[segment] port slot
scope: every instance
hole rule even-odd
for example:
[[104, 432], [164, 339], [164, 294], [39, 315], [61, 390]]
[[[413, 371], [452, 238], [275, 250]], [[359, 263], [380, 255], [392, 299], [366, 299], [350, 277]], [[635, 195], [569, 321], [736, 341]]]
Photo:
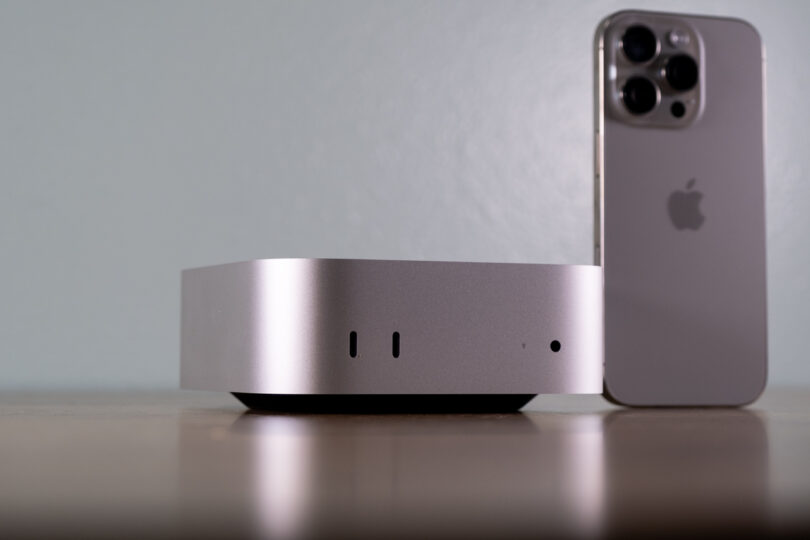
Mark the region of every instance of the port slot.
[[392, 338], [392, 354], [394, 358], [399, 358], [400, 354], [400, 332], [394, 332]]
[[357, 332], [351, 331], [349, 335], [349, 354], [351, 358], [357, 358]]

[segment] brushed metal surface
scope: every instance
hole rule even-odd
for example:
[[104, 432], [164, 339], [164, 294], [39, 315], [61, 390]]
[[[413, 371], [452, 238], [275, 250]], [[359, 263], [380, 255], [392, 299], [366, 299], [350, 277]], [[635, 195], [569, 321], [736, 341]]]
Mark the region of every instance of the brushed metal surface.
[[[764, 54], [759, 34], [749, 23], [734, 19], [630, 11], [614, 14], [603, 21], [596, 35], [597, 177], [598, 256], [603, 264], [605, 284], [605, 381], [607, 393], [622, 403], [632, 405], [741, 405], [755, 400], [765, 386], [767, 371], [767, 331], [764, 157]], [[630, 23], [643, 23], [654, 28], [684, 26], [695, 30], [702, 41], [702, 112], [684, 128], [628, 125], [615, 111], [613, 72], [621, 28]], [[698, 230], [677, 230], [667, 214], [668, 197], [675, 191], [692, 188], [703, 193], [702, 210], [706, 220]]]
[[[181, 384], [182, 388], [271, 394], [409, 394], [599, 393], [602, 389], [602, 275], [600, 267], [586, 266], [320, 259], [267, 259], [187, 270], [182, 275]], [[349, 357], [349, 333], [357, 331], [357, 357]], [[400, 357], [392, 357], [392, 333], [400, 333]], [[550, 345], [556, 339], [562, 346], [554, 353]]]

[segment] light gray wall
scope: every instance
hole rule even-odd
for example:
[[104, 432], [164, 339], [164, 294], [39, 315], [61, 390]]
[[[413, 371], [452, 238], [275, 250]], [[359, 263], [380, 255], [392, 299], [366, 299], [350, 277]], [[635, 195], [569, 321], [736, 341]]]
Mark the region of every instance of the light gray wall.
[[4, 2], [0, 3], [0, 186], [0, 388], [176, 387], [178, 380], [178, 301], [180, 268], [262, 257], [297, 256], [431, 259], [475, 261], [590, 263], [592, 221], [592, 32], [601, 17], [620, 8], [638, 7], [742, 16], [759, 27], [768, 49], [769, 123], [768, 174], [771, 382], [810, 384], [810, 276], [810, 150], [810, 60], [810, 4], [801, 2], [378, 2]]

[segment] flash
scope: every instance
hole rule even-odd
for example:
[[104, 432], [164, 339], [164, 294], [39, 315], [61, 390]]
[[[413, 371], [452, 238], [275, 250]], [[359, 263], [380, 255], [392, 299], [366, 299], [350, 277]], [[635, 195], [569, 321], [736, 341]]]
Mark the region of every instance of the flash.
[[676, 29], [672, 29], [668, 34], [668, 40], [671, 46], [676, 48], [688, 45], [690, 40], [689, 34], [682, 30]]

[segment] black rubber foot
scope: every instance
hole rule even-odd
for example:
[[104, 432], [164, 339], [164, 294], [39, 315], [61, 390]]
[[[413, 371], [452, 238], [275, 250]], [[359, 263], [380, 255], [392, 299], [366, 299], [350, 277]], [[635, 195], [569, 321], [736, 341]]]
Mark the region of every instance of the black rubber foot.
[[533, 398], [534, 394], [434, 394], [424, 395], [414, 394], [392, 395], [300, 395], [276, 394], [232, 393], [235, 397], [250, 409], [264, 411], [282, 413], [351, 413], [374, 414], [397, 413], [504, 413], [517, 411]]

